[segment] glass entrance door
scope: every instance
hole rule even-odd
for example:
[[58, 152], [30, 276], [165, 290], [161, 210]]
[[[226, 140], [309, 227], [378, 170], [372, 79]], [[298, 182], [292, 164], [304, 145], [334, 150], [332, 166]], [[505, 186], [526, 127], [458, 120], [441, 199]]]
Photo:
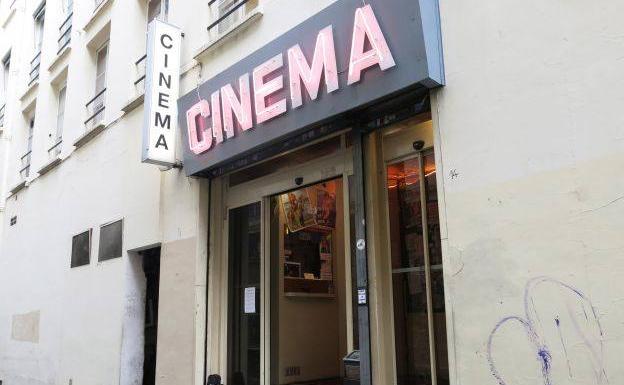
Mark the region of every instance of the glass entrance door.
[[440, 230], [436, 181], [436, 169], [433, 150], [419, 152], [415, 157], [388, 164], [386, 169], [387, 183], [394, 314], [394, 324], [397, 385], [449, 385], [445, 320], [445, 309]]
[[256, 202], [244, 206], [229, 210], [229, 223], [228, 296], [228, 367], [227, 384], [238, 385], [260, 385], [261, 345], [261, 320], [262, 308], [260, 298], [261, 284], [261, 238], [261, 202]]
[[271, 385], [297, 384], [314, 385], [343, 385], [342, 359], [351, 351], [348, 334], [353, 330], [348, 312], [351, 308], [350, 273], [345, 235], [345, 183], [343, 178], [337, 178], [275, 195], [270, 198], [270, 217], [269, 234], [271, 268]]
[[223, 226], [215, 228], [214, 257], [211, 261], [211, 302], [208, 309], [215, 318], [210, 324], [209, 342], [213, 352], [209, 365], [213, 373], [223, 373], [223, 383], [230, 385], [279, 385], [290, 384], [337, 385], [342, 383], [342, 358], [355, 348], [353, 320], [349, 228], [348, 176], [352, 173], [350, 149], [344, 136], [336, 136], [261, 164], [244, 169], [218, 180], [215, 185], [213, 218]]

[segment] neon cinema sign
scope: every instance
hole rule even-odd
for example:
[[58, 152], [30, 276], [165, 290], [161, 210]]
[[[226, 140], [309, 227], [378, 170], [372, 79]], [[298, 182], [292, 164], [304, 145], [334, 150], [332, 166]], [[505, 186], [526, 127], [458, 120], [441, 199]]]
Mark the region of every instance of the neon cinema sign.
[[[280, 53], [252, 70], [252, 74], [244, 73], [238, 79], [238, 96], [231, 84], [227, 84], [212, 93], [209, 100], [202, 99], [187, 110], [186, 115], [189, 148], [195, 155], [201, 154], [235, 136], [235, 120], [242, 132], [254, 129], [254, 121], [257, 125], [287, 113], [288, 105], [286, 98], [275, 100], [275, 94], [284, 89], [284, 76], [277, 71], [284, 71], [284, 53]], [[304, 89], [312, 102], [318, 98], [322, 77], [325, 83], [326, 93], [333, 93], [340, 89], [334, 41], [333, 26], [329, 25], [318, 32], [311, 64], [306, 58], [299, 44], [290, 47], [286, 53], [287, 69], [290, 81], [288, 87], [291, 109], [301, 108], [304, 104], [303, 95]], [[395, 61], [375, 15], [370, 4], [356, 9], [351, 42], [347, 80], [347, 87], [362, 81], [362, 72], [377, 65], [383, 72], [395, 66]], [[279, 74], [268, 80], [267, 77], [275, 73]], [[253, 104], [251, 97], [253, 91]]]

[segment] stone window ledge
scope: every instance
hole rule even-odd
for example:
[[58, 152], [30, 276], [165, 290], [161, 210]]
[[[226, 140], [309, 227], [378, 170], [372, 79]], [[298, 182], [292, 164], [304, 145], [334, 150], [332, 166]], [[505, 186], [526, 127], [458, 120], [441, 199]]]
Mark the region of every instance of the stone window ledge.
[[122, 106], [122, 111], [126, 114], [127, 114], [143, 104], [144, 98], [144, 93], [142, 93], [138, 95], [127, 101], [123, 107]]
[[93, 128], [89, 130], [79, 137], [73, 144], [76, 149], [80, 148], [89, 142], [96, 137], [109, 126], [102, 122], [97, 125]]
[[62, 162], [62, 159], [58, 156], [56, 156], [56, 157], [47, 163], [38, 170], [39, 177], [43, 176], [44, 175], [53, 169], [57, 166]]
[[51, 63], [48, 68], [48, 72], [53, 72], [63, 61], [69, 54], [71, 50], [71, 45], [68, 44], [68, 45], [61, 50], [56, 56]]
[[83, 30], [88, 31], [95, 23], [104, 12], [105, 8], [106, 9], [112, 4], [113, 0], [103, 0], [94, 10], [92, 15], [85, 25], [84, 24]]
[[27, 183], [26, 180], [24, 180], [16, 185], [10, 189], [10, 196], [12, 196], [16, 194], [20, 191], [27, 187]]

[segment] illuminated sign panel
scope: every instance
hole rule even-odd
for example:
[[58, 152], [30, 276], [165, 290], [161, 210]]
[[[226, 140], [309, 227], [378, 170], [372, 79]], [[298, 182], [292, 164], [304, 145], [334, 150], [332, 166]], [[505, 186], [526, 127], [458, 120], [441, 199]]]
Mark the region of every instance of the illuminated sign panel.
[[179, 99], [180, 116], [179, 121], [182, 131], [185, 169], [191, 175], [222, 164], [263, 146], [297, 133], [309, 127], [397, 93], [417, 87], [435, 87], [443, 84], [442, 66], [437, 4], [437, 0], [377, 0], [365, 5], [359, 0], [340, 0], [200, 86], [198, 92], [192, 92]]
[[144, 118], [142, 152], [142, 162], [163, 165], [173, 165], [176, 161], [175, 157], [177, 113], [177, 101], [179, 94], [181, 32], [178, 28], [156, 19], [148, 26], [148, 36], [146, 66], [144, 106]]

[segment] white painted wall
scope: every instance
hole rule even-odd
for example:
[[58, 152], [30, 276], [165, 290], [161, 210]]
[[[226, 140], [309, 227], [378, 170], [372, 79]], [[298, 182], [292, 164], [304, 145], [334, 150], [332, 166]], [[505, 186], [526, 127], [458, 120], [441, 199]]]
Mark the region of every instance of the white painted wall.
[[[440, 192], [445, 201], [442, 207], [448, 322], [451, 361], [453, 384], [544, 384], [539, 356], [519, 321], [505, 322], [492, 339], [492, 357], [500, 379], [494, 378], [488, 358], [488, 338], [499, 321], [513, 315], [533, 321], [537, 340], [549, 350], [552, 384], [607, 384], [598, 374], [603, 366], [610, 384], [624, 383], [624, 370], [620, 362], [624, 353], [624, 309], [622, 297], [624, 207], [621, 170], [624, 165], [624, 117], [619, 111], [624, 99], [624, 80], [621, 60], [624, 54], [624, 26], [619, 20], [624, 11], [623, 2], [553, 1], [502, 1], [441, 2], [441, 11], [447, 86], [435, 93], [433, 107], [440, 174]], [[530, 314], [525, 315], [525, 287], [530, 280], [543, 276], [558, 280], [582, 292], [587, 301], [566, 287], [552, 281], [533, 281], [527, 301]], [[601, 338], [589, 304], [590, 300], [604, 333]]]
[[[47, 72], [57, 50], [58, 28], [62, 20], [60, 1], [47, 1], [43, 54], [39, 84], [36, 90], [36, 123], [31, 172], [27, 188], [5, 201], [6, 190], [19, 182], [17, 159], [25, 150], [26, 121], [22, 113], [24, 105], [19, 99], [26, 90], [26, 79], [32, 54], [32, 12], [39, 2], [17, 0], [17, 11], [0, 36], [0, 53], [10, 46], [13, 50], [11, 88], [13, 95], [8, 113], [10, 138], [8, 170], [3, 199], [6, 215], [19, 217], [17, 225], [9, 228], [8, 219], [2, 221], [3, 237], [0, 243], [0, 355], [0, 380], [8, 384], [78, 384], [136, 384], [136, 373], [128, 373], [128, 368], [136, 368], [135, 355], [129, 348], [142, 348], [141, 328], [132, 328], [128, 319], [134, 314], [142, 315], [141, 302], [132, 300], [141, 289], [131, 275], [135, 273], [125, 250], [161, 242], [160, 206], [162, 174], [157, 168], [140, 163], [140, 130], [142, 119], [140, 111], [134, 112], [113, 123], [121, 114], [121, 106], [134, 95], [134, 61], [141, 56], [145, 45], [145, 4], [140, 1], [111, 3], [110, 12], [111, 25], [108, 76], [109, 93], [105, 121], [112, 124], [102, 134], [76, 151], [71, 144], [85, 132], [85, 102], [94, 95], [94, 53], [86, 47], [86, 41], [97, 33], [98, 23], [89, 32], [82, 29], [91, 15], [93, 2], [75, 2], [71, 51], [68, 57], [68, 85], [62, 163], [45, 176], [37, 177], [37, 170], [48, 161], [47, 150], [52, 143], [47, 134], [56, 130], [56, 91], [50, 82], [56, 71]], [[98, 263], [97, 258], [99, 225], [120, 218], [124, 220], [124, 258]], [[37, 343], [17, 341], [11, 336], [13, 315], [40, 311], [39, 338]], [[94, 228], [91, 264], [73, 269], [69, 268], [72, 236], [89, 228]]]

